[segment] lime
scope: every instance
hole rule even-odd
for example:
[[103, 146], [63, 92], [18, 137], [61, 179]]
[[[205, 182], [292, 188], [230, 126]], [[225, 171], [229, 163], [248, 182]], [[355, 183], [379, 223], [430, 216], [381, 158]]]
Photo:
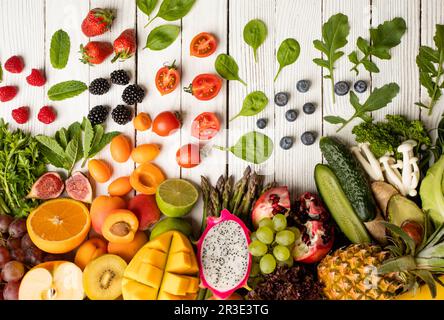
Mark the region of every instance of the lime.
[[192, 228], [190, 224], [185, 220], [181, 218], [166, 218], [155, 224], [155, 225], [151, 231], [150, 237], [150, 241], [151, 240], [163, 233], [173, 230], [179, 231], [189, 237], [190, 236], [192, 232]]
[[198, 192], [195, 186], [186, 180], [180, 179], [167, 179], [158, 186], [156, 193], [156, 201], [158, 206], [162, 213], [169, 217], [181, 217], [189, 213], [197, 201], [198, 199]]

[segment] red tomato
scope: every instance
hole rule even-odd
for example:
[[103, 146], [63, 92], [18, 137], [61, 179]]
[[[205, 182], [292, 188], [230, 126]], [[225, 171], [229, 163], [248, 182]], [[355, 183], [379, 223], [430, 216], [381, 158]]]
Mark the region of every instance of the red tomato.
[[165, 66], [160, 69], [157, 73], [155, 78], [156, 86], [161, 95], [168, 94], [172, 92], [176, 89], [180, 82], [180, 74], [177, 69], [174, 62], [172, 66]]
[[207, 57], [214, 53], [216, 51], [217, 45], [217, 41], [214, 35], [211, 34], [206, 32], [202, 32], [195, 36], [192, 40], [190, 46], [190, 54], [191, 56], [195, 56], [200, 58]]
[[205, 101], [210, 100], [217, 96], [222, 86], [222, 80], [217, 76], [213, 74], [200, 74], [194, 78], [193, 82], [189, 87], [185, 88], [185, 91], [193, 95], [199, 100]]
[[176, 112], [165, 111], [158, 114], [152, 123], [152, 129], [157, 135], [162, 136], [168, 136], [172, 134], [176, 131], [181, 127], [181, 123], [180, 118], [178, 113]]
[[179, 149], [176, 154], [176, 160], [179, 166], [183, 168], [192, 168], [200, 164], [201, 160], [200, 155], [200, 150], [198, 145], [194, 144], [187, 144], [179, 148]]
[[192, 123], [191, 130], [192, 136], [198, 139], [203, 140], [210, 140], [219, 132], [220, 128], [220, 123], [217, 117], [214, 113], [210, 112], [204, 112], [197, 116]]

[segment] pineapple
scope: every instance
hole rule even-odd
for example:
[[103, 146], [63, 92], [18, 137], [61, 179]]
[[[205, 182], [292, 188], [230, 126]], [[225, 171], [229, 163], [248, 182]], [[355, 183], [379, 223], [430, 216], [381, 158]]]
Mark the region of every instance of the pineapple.
[[414, 241], [400, 228], [392, 224], [384, 223], [393, 236], [389, 238], [392, 244], [385, 248], [372, 244], [355, 244], [338, 250], [323, 259], [318, 266], [318, 279], [324, 286], [324, 294], [328, 299], [339, 300], [382, 300], [391, 299], [403, 292], [417, 288], [420, 281], [425, 282], [429, 287], [432, 297], [436, 296], [436, 283], [442, 284], [436, 277], [440, 274], [444, 274], [444, 225], [440, 227], [428, 238], [424, 237], [423, 242], [417, 247]]

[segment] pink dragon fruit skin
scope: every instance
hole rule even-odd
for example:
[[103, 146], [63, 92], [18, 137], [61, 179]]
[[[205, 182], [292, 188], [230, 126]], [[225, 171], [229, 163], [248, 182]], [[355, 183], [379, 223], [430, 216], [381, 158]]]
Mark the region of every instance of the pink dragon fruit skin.
[[[207, 218], [207, 226], [205, 230], [197, 243], [198, 255], [199, 271], [201, 282], [202, 287], [210, 289], [215, 297], [221, 299], [226, 299], [234, 293], [238, 289], [243, 287], [247, 287], [247, 283], [249, 276], [251, 268], [252, 261], [252, 257], [248, 250], [248, 246], [251, 242], [250, 237], [250, 232], [241, 219], [234, 215], [229, 212], [228, 210], [224, 209], [221, 213], [220, 217], [211, 217]], [[213, 287], [206, 278], [204, 273], [204, 264], [202, 260], [203, 248], [204, 241], [209, 233], [213, 228], [221, 223], [228, 221], [232, 221], [240, 226], [245, 236], [246, 240], [246, 248], [240, 248], [240, 250], [247, 250], [248, 257], [244, 275], [241, 281], [231, 288], [224, 290], [219, 290]], [[232, 270], [231, 275], [237, 270]]]

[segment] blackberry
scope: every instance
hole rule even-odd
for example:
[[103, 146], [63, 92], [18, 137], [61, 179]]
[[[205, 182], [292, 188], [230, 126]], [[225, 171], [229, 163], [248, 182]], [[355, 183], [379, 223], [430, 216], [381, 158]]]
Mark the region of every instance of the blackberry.
[[102, 95], [108, 92], [110, 88], [110, 85], [107, 79], [101, 78], [97, 78], [90, 83], [89, 90], [91, 94], [96, 95]]
[[141, 103], [145, 95], [145, 93], [144, 89], [136, 84], [134, 84], [127, 86], [124, 90], [122, 95], [122, 99], [126, 104], [131, 105], [135, 104], [136, 103]]
[[132, 117], [132, 112], [130, 108], [124, 105], [117, 105], [117, 107], [113, 109], [111, 114], [112, 118], [116, 123], [120, 125], [124, 125], [131, 121]]
[[126, 85], [128, 84], [130, 79], [129, 76], [124, 70], [120, 69], [121, 70], [116, 70], [112, 72], [110, 76], [111, 80], [111, 83], [119, 85]]
[[108, 116], [109, 112], [108, 108], [102, 105], [100, 105], [93, 107], [89, 112], [87, 117], [93, 126], [94, 125], [101, 124], [105, 122]]

